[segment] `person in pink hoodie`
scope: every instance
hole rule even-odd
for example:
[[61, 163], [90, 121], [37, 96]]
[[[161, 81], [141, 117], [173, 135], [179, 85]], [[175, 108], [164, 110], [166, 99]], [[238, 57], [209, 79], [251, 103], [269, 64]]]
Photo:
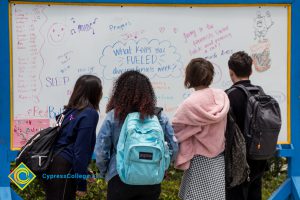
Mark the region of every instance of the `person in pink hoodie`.
[[179, 198], [186, 200], [225, 200], [225, 165], [223, 152], [225, 147], [225, 133], [227, 118], [227, 113], [230, 107], [229, 100], [226, 94], [223, 90], [209, 87], [212, 82], [214, 74], [214, 67], [210, 62], [202, 58], [196, 58], [191, 60], [186, 68], [184, 84], [186, 88], [193, 88], [195, 91], [186, 99], [179, 106], [174, 116], [172, 123], [176, 137], [179, 143], [179, 151], [175, 163], [175, 167], [184, 171], [179, 192]]

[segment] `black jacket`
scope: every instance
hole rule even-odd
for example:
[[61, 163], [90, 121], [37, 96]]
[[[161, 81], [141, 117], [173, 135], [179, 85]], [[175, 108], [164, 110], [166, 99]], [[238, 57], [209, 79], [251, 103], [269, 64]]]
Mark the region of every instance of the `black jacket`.
[[[244, 124], [246, 108], [247, 98], [246, 94], [243, 91], [239, 89], [233, 89], [228, 96], [230, 101], [230, 105], [232, 109], [236, 119], [236, 122], [242, 132], [243, 132], [244, 128]], [[250, 81], [251, 80], [243, 80], [235, 83], [234, 85], [240, 84], [246, 86], [246, 87], [253, 86]], [[232, 87], [227, 90], [226, 91], [226, 92], [232, 88]]]

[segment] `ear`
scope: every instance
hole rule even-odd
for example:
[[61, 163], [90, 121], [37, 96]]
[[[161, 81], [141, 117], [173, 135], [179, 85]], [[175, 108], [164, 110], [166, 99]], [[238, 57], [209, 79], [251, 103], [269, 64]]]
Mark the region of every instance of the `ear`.
[[234, 71], [230, 69], [229, 70], [230, 77], [234, 77], [235, 76], [236, 78], [236, 75]]
[[237, 81], [237, 77], [234, 71], [230, 69], [229, 70], [229, 74], [232, 82], [235, 83]]

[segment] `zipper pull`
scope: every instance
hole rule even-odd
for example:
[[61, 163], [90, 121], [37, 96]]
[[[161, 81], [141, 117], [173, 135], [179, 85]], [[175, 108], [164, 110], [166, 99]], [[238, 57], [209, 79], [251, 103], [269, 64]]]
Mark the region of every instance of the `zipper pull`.
[[260, 132], [259, 142], [257, 146], [257, 149], [260, 150], [261, 146], [260, 141], [262, 134], [262, 132]]
[[247, 181], [250, 182], [250, 169], [248, 169], [247, 172]]

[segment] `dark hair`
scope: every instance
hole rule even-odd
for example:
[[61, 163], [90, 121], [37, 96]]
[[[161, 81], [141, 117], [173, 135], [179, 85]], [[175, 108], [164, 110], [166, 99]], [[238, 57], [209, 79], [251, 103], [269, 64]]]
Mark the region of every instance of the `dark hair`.
[[156, 99], [155, 94], [150, 81], [146, 76], [137, 71], [130, 70], [120, 75], [114, 84], [112, 94], [109, 101], [107, 105], [106, 111], [108, 112], [114, 109], [115, 114], [115, 118], [117, 118], [120, 122], [124, 121], [128, 113], [135, 112], [140, 112], [141, 119], [143, 119], [147, 116], [153, 116], [156, 103]]
[[97, 110], [99, 110], [99, 104], [102, 97], [102, 87], [101, 80], [97, 77], [93, 75], [84, 75], [80, 77], [79, 77], [76, 82], [71, 96], [67, 105], [64, 106], [65, 109], [72, 109], [70, 108], [81, 110], [87, 107], [92, 107]]
[[214, 73], [214, 68], [212, 64], [209, 61], [202, 58], [195, 58], [190, 61], [186, 68], [185, 75], [185, 79], [184, 83], [185, 87], [190, 88], [201, 86], [209, 86], [211, 83], [213, 79]]
[[230, 58], [228, 62], [229, 69], [230, 69], [235, 73], [237, 77], [248, 77], [251, 75], [252, 71], [252, 59], [248, 54], [243, 51], [238, 51], [230, 56]]

